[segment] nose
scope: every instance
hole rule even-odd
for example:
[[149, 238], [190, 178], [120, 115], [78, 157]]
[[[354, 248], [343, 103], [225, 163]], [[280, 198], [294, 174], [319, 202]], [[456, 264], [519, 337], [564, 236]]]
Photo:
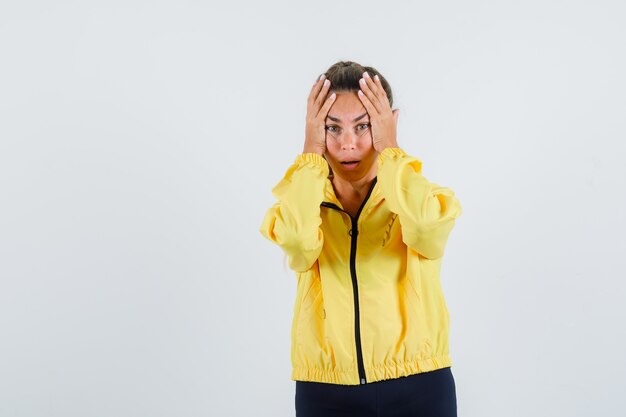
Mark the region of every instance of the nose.
[[340, 142], [341, 144], [341, 149], [344, 150], [352, 150], [356, 148], [356, 145], [357, 137], [356, 133], [349, 130], [346, 130], [341, 136]]

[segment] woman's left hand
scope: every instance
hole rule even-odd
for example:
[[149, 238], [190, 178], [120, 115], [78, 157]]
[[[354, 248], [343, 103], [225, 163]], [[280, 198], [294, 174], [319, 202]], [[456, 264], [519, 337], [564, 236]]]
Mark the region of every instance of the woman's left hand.
[[397, 124], [399, 109], [392, 110], [387, 96], [378, 77], [371, 78], [365, 71], [360, 81], [361, 90], [357, 94], [369, 115], [372, 128], [372, 136], [373, 146], [378, 153], [388, 147], [398, 147], [397, 140]]

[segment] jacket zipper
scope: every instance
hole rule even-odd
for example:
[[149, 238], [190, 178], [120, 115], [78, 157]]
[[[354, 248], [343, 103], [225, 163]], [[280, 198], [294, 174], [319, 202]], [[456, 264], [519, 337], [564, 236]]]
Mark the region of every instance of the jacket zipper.
[[349, 213], [333, 203], [327, 202], [322, 202], [321, 205], [327, 207], [332, 208], [345, 213], [351, 218], [351, 228], [348, 233], [351, 237], [350, 266], [351, 276], [353, 288], [355, 311], [355, 331], [357, 358], [360, 384], [366, 384], [365, 372], [363, 360], [360, 332], [359, 310], [358, 295], [358, 287], [356, 271], [356, 253], [358, 230], [358, 219], [362, 210], [370, 196], [377, 181], [377, 177], [375, 177], [369, 190], [365, 198], [357, 212], [356, 217], [352, 217]]

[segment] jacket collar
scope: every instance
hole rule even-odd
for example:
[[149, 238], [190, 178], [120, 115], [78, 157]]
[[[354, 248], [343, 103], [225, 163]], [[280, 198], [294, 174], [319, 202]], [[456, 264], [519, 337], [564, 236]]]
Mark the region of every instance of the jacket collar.
[[[326, 179], [324, 190], [324, 202], [334, 204], [340, 207], [342, 207], [336, 195], [329, 175]], [[379, 203], [379, 201], [383, 199], [382, 195], [380, 191], [380, 186], [379, 181], [376, 181], [373, 189], [367, 201], [363, 210], [364, 212], [369, 211], [369, 207], [373, 207]]]

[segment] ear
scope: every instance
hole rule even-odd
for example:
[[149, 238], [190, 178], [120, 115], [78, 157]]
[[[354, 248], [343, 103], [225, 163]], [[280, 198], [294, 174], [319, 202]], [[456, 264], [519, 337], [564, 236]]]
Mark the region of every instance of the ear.
[[401, 110], [397, 109], [393, 109], [392, 111], [394, 119], [396, 125], [397, 127], [399, 112]]

